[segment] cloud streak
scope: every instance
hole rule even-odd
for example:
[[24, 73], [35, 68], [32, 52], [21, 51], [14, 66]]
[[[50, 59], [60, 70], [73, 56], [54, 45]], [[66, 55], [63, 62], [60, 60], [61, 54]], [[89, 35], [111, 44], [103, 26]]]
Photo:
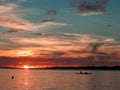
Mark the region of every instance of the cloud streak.
[[[112, 48], [116, 48], [115, 49], [118, 53], [116, 46], [118, 45], [119, 47], [119, 43], [112, 38], [100, 36], [87, 35], [83, 34], [76, 34], [68, 33], [54, 34], [40, 33], [42, 34], [37, 34], [37, 36], [33, 34], [33, 37], [35, 38], [30, 37], [26, 37], [22, 38], [24, 37], [9, 38], [9, 41], [8, 46], [10, 43], [14, 43], [14, 45], [17, 45], [18, 49], [21, 48], [27, 48], [27, 47], [32, 49], [32, 48], [36, 49], [40, 50], [38, 49], [44, 50], [57, 51], [71, 53], [71, 56], [73, 52], [70, 51], [74, 51], [76, 53], [81, 54], [85, 54], [85, 53], [90, 55], [95, 54], [103, 54], [112, 53]], [[107, 52], [106, 48], [109, 48], [107, 47], [111, 48], [111, 52]], [[35, 36], [37, 37], [34, 37]], [[7, 42], [6, 43], [7, 45]]]
[[[4, 57], [18, 59], [19, 57], [23, 58], [27, 57], [28, 54], [29, 56], [29, 58], [37, 60], [41, 63], [44, 59], [44, 64], [51, 63], [51, 65], [73, 65], [71, 64], [78, 65], [87, 65], [85, 64], [92, 65], [112, 65], [113, 63], [117, 64], [119, 61], [120, 57], [120, 49], [119, 51], [120, 46], [119, 42], [112, 38], [100, 36], [91, 35], [83, 34], [79, 34], [73, 33], [75, 34], [69, 33], [51, 34], [44, 33], [44, 34], [37, 35], [37, 36], [33, 34], [34, 38], [30, 37], [19, 37], [9, 38], [9, 42], [6, 41], [6, 42], [0, 44], [0, 58]], [[37, 62], [36, 60], [35, 63]], [[47, 55], [47, 59], [46, 57]], [[32, 62], [31, 60], [30, 62]], [[8, 46], [5, 46], [6, 45]], [[7, 50], [4, 50], [5, 49]]]
[[32, 23], [32, 22], [28, 20], [23, 17], [24, 15], [24, 14], [20, 12], [23, 10], [20, 10], [20, 6], [18, 4], [12, 3], [8, 3], [0, 5], [0, 26], [5, 28], [9, 30], [5, 33], [12, 33], [21, 31], [32, 30], [40, 30], [47, 29], [52, 27], [53, 28], [67, 26], [69, 25], [64, 23], [60, 23], [53, 21], [46, 20], [46, 22], [44, 22]]

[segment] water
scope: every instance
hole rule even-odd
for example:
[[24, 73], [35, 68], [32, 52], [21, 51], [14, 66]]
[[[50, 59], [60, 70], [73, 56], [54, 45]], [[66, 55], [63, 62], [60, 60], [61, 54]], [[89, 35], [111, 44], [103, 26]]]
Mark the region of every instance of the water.
[[[88, 75], [75, 74], [75, 73], [80, 71], [76, 70], [29, 70], [11, 69], [0, 69], [0, 90], [120, 90], [120, 71], [88, 71], [94, 73], [90, 75]], [[11, 76], [14, 76], [14, 79], [11, 78]]]

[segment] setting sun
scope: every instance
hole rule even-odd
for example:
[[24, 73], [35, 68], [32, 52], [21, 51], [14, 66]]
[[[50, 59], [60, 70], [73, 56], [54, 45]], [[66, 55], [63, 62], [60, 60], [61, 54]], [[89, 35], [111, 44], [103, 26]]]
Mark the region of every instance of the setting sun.
[[22, 67], [26, 69], [30, 68], [30, 66], [25, 65]]
[[21, 67], [25, 69], [34, 68], [33, 66], [24, 65], [25, 66]]

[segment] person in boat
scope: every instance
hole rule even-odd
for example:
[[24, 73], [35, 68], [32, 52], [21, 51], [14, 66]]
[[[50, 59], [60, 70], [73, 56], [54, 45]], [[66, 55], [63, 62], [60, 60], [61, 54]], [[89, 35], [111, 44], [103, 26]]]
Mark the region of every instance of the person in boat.
[[91, 74], [93, 73], [86, 72], [83, 74]]
[[84, 74], [81, 72], [80, 70], [80, 74]]

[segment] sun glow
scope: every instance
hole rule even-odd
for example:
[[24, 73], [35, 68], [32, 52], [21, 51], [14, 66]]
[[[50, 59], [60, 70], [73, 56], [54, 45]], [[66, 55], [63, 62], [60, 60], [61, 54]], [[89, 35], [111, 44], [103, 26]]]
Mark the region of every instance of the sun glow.
[[34, 55], [32, 51], [30, 50], [22, 50], [24, 51], [19, 51], [17, 52], [17, 56], [33, 56]]
[[26, 69], [31, 68], [29, 66], [25, 65], [22, 67]]
[[22, 68], [26, 69], [35, 68], [33, 66], [24, 65]]

